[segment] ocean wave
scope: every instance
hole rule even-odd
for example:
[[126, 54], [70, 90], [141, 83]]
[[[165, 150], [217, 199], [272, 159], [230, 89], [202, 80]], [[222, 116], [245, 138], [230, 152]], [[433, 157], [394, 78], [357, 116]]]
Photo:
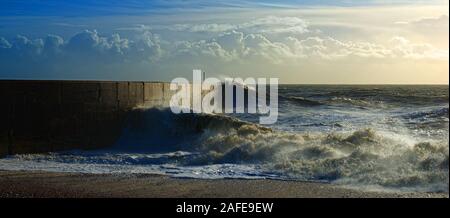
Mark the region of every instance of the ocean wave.
[[[176, 135], [195, 135], [180, 143], [184, 149], [197, 154], [188, 159], [182, 160], [179, 164], [195, 166], [217, 164], [257, 164], [262, 166], [267, 172], [279, 174], [282, 178], [325, 181], [347, 184], [370, 185], [379, 185], [383, 187], [421, 189], [431, 191], [443, 191], [448, 192], [448, 143], [432, 141], [419, 141], [414, 144], [410, 144], [402, 141], [400, 136], [394, 136], [368, 128], [346, 133], [314, 133], [304, 134], [276, 131], [266, 127], [222, 115], [204, 114], [185, 114], [175, 115], [170, 124], [162, 122], [154, 127], [170, 133], [168, 127], [172, 128], [177, 127], [177, 131], [171, 131]], [[165, 117], [167, 111], [151, 109], [140, 113], [159, 114], [155, 117]]]
[[[402, 140], [406, 136], [395, 133], [388, 133], [371, 128], [364, 128], [346, 132], [328, 132], [294, 133], [277, 130], [223, 115], [213, 114], [174, 114], [168, 109], [139, 109], [131, 113], [121, 138], [114, 148], [90, 153], [78, 152], [55, 153], [48, 155], [17, 155], [13, 157], [30, 163], [61, 163], [63, 170], [73, 170], [75, 165], [82, 169], [90, 169], [94, 172], [115, 172], [119, 169], [129, 172], [139, 172], [146, 167], [152, 172], [185, 175], [190, 172], [189, 176], [203, 178], [215, 178], [219, 175], [233, 176], [249, 178], [271, 178], [308, 181], [324, 181], [349, 186], [379, 186], [387, 189], [419, 191], [448, 192], [449, 176], [449, 146], [447, 141], [425, 140]], [[234, 166], [229, 171], [219, 166]], [[49, 169], [58, 169], [53, 164]], [[220, 167], [220, 172], [212, 170]]]
[[325, 104], [319, 101], [308, 99], [303, 97], [289, 96], [287, 97], [283, 97], [281, 98], [282, 100], [285, 99], [288, 101], [293, 102], [301, 106], [311, 107], [316, 106], [320, 106]]
[[372, 101], [381, 101], [389, 105], [396, 105], [396, 106], [408, 104], [409, 105], [428, 105], [448, 103], [449, 99], [448, 92], [448, 86], [435, 87], [431, 86], [381, 86], [377, 87], [361, 86], [358, 87], [352, 86], [346, 87], [328, 87], [314, 95], [316, 97], [321, 98], [319, 97], [362, 99], [369, 99]]
[[348, 106], [357, 107], [361, 109], [374, 108], [387, 108], [386, 104], [382, 101], [378, 100], [374, 100], [364, 99], [345, 97], [332, 97], [328, 99], [324, 100], [315, 100], [302, 97], [294, 96], [286, 96], [288, 97], [281, 96], [279, 100], [283, 100], [294, 103], [301, 106], [305, 107], [309, 107], [324, 106], [324, 105], [331, 106]]
[[[146, 150], [163, 149], [174, 149], [174, 147], [183, 146], [179, 148], [185, 149], [201, 136], [211, 132], [218, 133], [226, 132], [239, 129], [243, 126], [254, 126], [257, 130], [269, 132], [273, 130], [269, 128], [248, 122], [232, 117], [223, 115], [199, 113], [174, 114], [168, 109], [162, 109], [153, 108], [149, 109], [137, 109], [130, 113], [128, 119], [127, 123], [121, 136], [117, 143], [116, 149], [142, 149]], [[248, 129], [247, 131], [252, 131]]]
[[379, 100], [359, 99], [355, 98], [343, 97], [333, 97], [326, 101], [327, 104], [334, 105], [347, 105], [354, 106], [365, 109], [366, 108], [385, 108], [386, 106], [384, 102]]
[[409, 113], [402, 116], [405, 118], [410, 119], [425, 119], [440, 118], [444, 117], [449, 118], [449, 109], [447, 105], [446, 107], [434, 108], [427, 110]]
[[404, 113], [399, 116], [405, 121], [406, 126], [413, 130], [417, 132], [421, 131], [429, 135], [437, 134], [437, 133], [441, 134], [448, 135], [449, 115], [449, 110], [447, 105], [443, 107], [435, 107], [424, 109], [419, 111]]

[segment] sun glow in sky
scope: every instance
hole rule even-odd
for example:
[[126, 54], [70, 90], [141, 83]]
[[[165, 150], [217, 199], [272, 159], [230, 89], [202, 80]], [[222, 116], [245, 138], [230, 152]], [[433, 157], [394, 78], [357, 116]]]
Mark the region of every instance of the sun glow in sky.
[[142, 0], [126, 1], [116, 1], [57, 0], [39, 1], [35, 0], [19, 1], [0, 1], [0, 78], [51, 79], [149, 80], [169, 81], [176, 77], [189, 77], [193, 69], [199, 68], [207, 72], [207, 76], [279, 77], [281, 83], [383, 84], [449, 84], [449, 22], [448, 1], [391, 1], [275, 1], [201, 1], [146, 1]]

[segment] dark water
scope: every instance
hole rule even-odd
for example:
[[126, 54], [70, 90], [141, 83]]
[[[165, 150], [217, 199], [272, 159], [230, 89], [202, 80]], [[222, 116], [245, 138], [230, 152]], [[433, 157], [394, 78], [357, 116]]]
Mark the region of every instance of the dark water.
[[179, 177], [213, 178], [263, 178], [310, 181], [321, 181], [358, 188], [403, 191], [421, 191], [448, 192], [449, 178], [449, 98], [449, 86], [323, 86], [281, 85], [279, 89], [279, 115], [277, 124], [262, 126], [256, 124], [260, 115], [250, 114], [235, 114], [230, 116], [199, 114], [174, 115], [167, 109], [140, 109], [131, 115], [126, 129], [114, 149], [94, 152], [71, 152], [42, 155], [19, 155], [0, 160], [2, 169], [35, 169], [57, 171], [100, 173], [159, 173]]
[[[448, 86], [329, 86], [314, 85], [310, 86], [298, 85], [281, 85], [279, 89], [279, 108], [280, 112], [279, 121], [271, 127], [292, 131], [307, 131], [315, 129], [319, 131], [370, 127], [375, 124], [379, 124], [384, 127], [391, 127], [395, 129], [406, 126], [416, 130], [424, 129], [429, 130], [426, 134], [433, 134], [442, 130], [448, 130], [448, 101], [449, 91]], [[256, 122], [255, 116], [244, 115], [240, 118]]]

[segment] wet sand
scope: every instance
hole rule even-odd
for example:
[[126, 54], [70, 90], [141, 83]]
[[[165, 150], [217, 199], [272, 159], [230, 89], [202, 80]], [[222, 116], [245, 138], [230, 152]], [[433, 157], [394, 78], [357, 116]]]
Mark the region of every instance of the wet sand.
[[199, 198], [207, 197], [240, 198], [246, 197], [253, 198], [283, 198], [287, 197], [300, 198], [321, 198], [325, 197], [334, 198], [402, 198], [406, 197], [423, 198], [448, 198], [448, 193], [400, 193], [365, 191], [344, 188], [329, 184], [293, 181], [263, 180], [223, 179], [214, 180], [174, 178], [159, 175], [137, 174], [132, 175], [126, 174], [96, 174], [62, 173], [31, 171], [0, 171], [0, 198], [13, 198], [32, 197], [43, 198], [54, 197], [63, 198], [67, 197], [72, 198], [99, 197], [114, 198], [118, 197], [171, 198], [176, 197]]

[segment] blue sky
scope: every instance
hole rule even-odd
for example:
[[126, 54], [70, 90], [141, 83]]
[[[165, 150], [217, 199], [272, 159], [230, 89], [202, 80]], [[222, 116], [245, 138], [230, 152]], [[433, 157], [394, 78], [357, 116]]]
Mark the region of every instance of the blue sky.
[[244, 1], [233, 0], [225, 1], [179, 0], [171, 1], [159, 0], [153, 1], [135, 0], [131, 1], [107, 0], [90, 1], [86, 0], [0, 0], [0, 78], [53, 79], [149, 80], [160, 80], [169, 81], [178, 76], [189, 76], [193, 68], [201, 68], [213, 76], [223, 77], [228, 76], [279, 77], [282, 83], [448, 83], [448, 1], [426, 1], [412, 0], [392, 1], [380, 0], [358, 1], [345, 0], [337, 1]]
[[372, 0], [285, 0], [278, 1], [270, 0], [228, 0], [224, 1], [192, 0], [94, 0], [44, 0], [2, 0], [2, 6], [0, 9], [0, 16], [90, 16], [113, 15], [124, 15], [143, 14], [155, 12], [161, 12], [165, 10], [207, 9], [210, 8], [293, 8], [305, 6], [344, 6], [348, 7], [359, 6], [421, 4], [439, 4], [446, 1], [438, 0], [398, 0], [394, 1]]

